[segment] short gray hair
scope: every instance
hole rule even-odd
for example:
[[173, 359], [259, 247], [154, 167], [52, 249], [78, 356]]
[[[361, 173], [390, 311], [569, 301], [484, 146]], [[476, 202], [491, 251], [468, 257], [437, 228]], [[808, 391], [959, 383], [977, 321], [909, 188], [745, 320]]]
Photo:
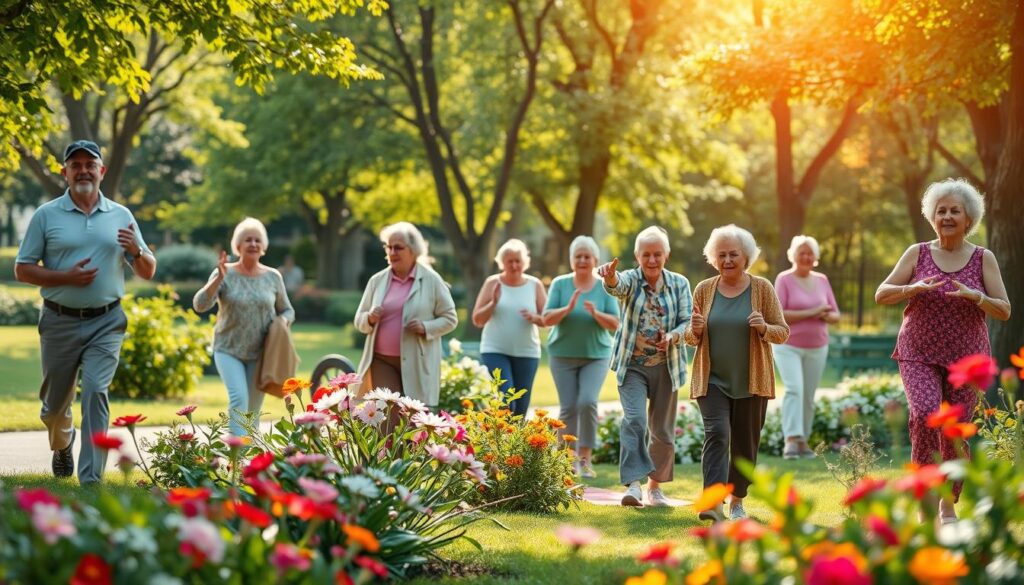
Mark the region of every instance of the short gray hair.
[[592, 253], [596, 262], [600, 257], [600, 249], [596, 241], [591, 236], [581, 235], [575, 238], [571, 243], [569, 247], [569, 259], [571, 263], [577, 251], [581, 248], [586, 248]]
[[703, 253], [708, 263], [717, 268], [714, 261], [716, 249], [721, 241], [727, 239], [737, 240], [747, 260], [745, 270], [749, 270], [750, 266], [754, 264], [759, 257], [761, 250], [757, 245], [753, 235], [747, 230], [739, 227], [734, 224], [730, 224], [713, 229], [703, 249]]
[[932, 183], [925, 191], [922, 198], [921, 211], [926, 220], [931, 224], [939, 200], [948, 195], [955, 195], [959, 197], [964, 206], [964, 211], [971, 222], [967, 232], [968, 236], [974, 234], [980, 226], [985, 212], [985, 204], [984, 199], [977, 189], [966, 180], [961, 178], [948, 178], [944, 180]]
[[796, 255], [800, 246], [805, 245], [809, 247], [813, 254], [816, 262], [820, 257], [820, 246], [816, 239], [810, 236], [801, 234], [793, 237], [790, 245], [787, 251], [787, 257], [791, 263], [795, 263]]
[[401, 221], [386, 226], [382, 228], [379, 234], [379, 238], [382, 243], [387, 244], [392, 236], [397, 235], [403, 239], [418, 260], [426, 258], [428, 251], [428, 244], [416, 226], [409, 222]]
[[634, 248], [634, 254], [639, 253], [640, 244], [645, 241], [656, 240], [662, 243], [666, 254], [670, 253], [670, 243], [667, 231], [659, 226], [651, 226], [639, 232], [635, 239]]
[[498, 250], [494, 259], [500, 269], [502, 267], [502, 263], [505, 256], [511, 253], [519, 253], [523, 263], [523, 271], [527, 270], [530, 265], [530, 254], [527, 246], [521, 239], [513, 238], [505, 242]]
[[261, 240], [265, 252], [269, 246], [267, 231], [264, 224], [258, 219], [251, 217], [246, 217], [235, 226], [231, 241], [231, 249], [236, 255], [240, 255], [239, 247], [245, 234], [252, 232], [257, 233]]

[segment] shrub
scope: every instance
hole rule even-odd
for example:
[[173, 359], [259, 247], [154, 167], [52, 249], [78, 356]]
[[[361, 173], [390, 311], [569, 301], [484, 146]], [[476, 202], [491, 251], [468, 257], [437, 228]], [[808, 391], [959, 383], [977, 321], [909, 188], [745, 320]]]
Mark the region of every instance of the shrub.
[[139, 299], [127, 294], [122, 303], [128, 318], [127, 330], [121, 352], [120, 362], [108, 392], [112, 398], [160, 398], [184, 396], [192, 392], [210, 359], [208, 348], [212, 338], [212, 326], [203, 323], [195, 313], [175, 306], [172, 288], [164, 286], [156, 298]]
[[993, 405], [981, 400], [975, 413], [975, 423], [978, 428], [978, 434], [987, 453], [994, 458], [1013, 462], [1019, 466], [1024, 466], [1024, 401], [1019, 400], [1020, 379], [1024, 379], [1024, 347], [1017, 355], [1011, 356], [1011, 361], [1020, 368], [1020, 374], [1012, 368], [1005, 369], [1000, 375], [1000, 387], [998, 392], [999, 402]]
[[486, 368], [478, 361], [461, 353], [461, 343], [454, 338], [449, 341], [449, 354], [441, 361], [440, 376], [441, 380], [438, 410], [453, 413], [463, 411], [465, 401], [481, 403], [491, 397], [491, 377]]
[[38, 298], [32, 299], [14, 296], [5, 291], [0, 290], [0, 326], [29, 325], [33, 325], [37, 323], [39, 319], [39, 311], [40, 301]]
[[328, 298], [328, 300], [323, 318], [328, 324], [342, 326], [353, 324], [362, 295], [362, 291], [332, 291]]
[[[178, 413], [188, 417], [189, 427], [176, 426], [145, 445], [152, 459], [145, 469], [154, 483], [165, 488], [180, 484], [209, 490], [216, 499], [233, 497], [248, 507], [277, 517], [278, 542], [307, 544], [320, 559], [342, 559], [346, 572], [359, 573], [352, 557], [361, 551], [353, 542], [364, 542], [363, 548], [384, 570], [379, 576], [402, 576], [408, 568], [434, 559], [439, 548], [463, 536], [466, 524], [478, 518], [462, 502], [486, 476], [466, 441], [466, 431], [451, 418], [432, 414], [419, 402], [379, 388], [357, 402], [346, 388], [356, 377], [347, 375], [318, 390], [305, 412], [295, 413], [295, 396], [287, 396], [289, 415], [275, 424], [269, 434], [262, 434], [249, 422], [250, 438], [226, 437], [225, 418], [205, 429], [193, 425], [191, 407]], [[304, 386], [294, 379], [288, 383], [294, 391]]]
[[500, 380], [492, 383], [492, 397], [481, 411], [471, 407], [455, 419], [465, 427], [469, 439], [479, 459], [488, 464], [488, 484], [479, 486], [470, 501], [491, 503], [500, 509], [536, 512], [551, 512], [567, 507], [581, 499], [584, 486], [576, 484], [573, 473], [574, 455], [570, 447], [560, 445], [555, 431], [566, 426], [561, 421], [547, 416], [547, 412], [541, 409], [534, 410], [535, 418], [529, 421], [512, 414], [507, 404], [526, 393], [522, 390], [506, 395], [499, 394]]
[[190, 244], [177, 244], [161, 248], [155, 253], [159, 268], [153, 278], [158, 282], [165, 283], [187, 281], [199, 281], [206, 282], [218, 261], [218, 253], [209, 248]]
[[0, 282], [11, 282], [16, 281], [14, 274], [15, 261], [18, 249], [17, 247], [0, 247]]

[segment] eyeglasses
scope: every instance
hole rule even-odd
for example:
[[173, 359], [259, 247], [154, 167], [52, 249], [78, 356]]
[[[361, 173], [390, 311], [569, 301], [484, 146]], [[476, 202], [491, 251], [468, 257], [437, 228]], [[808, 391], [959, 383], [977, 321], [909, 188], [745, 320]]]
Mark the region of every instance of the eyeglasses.
[[386, 244], [382, 246], [386, 252], [392, 252], [399, 253], [407, 249], [407, 246], [401, 245], [390, 245]]
[[97, 172], [101, 168], [100, 164], [96, 162], [82, 163], [77, 162], [67, 163], [66, 167], [72, 171], [77, 172], [83, 170], [87, 170], [91, 172]]

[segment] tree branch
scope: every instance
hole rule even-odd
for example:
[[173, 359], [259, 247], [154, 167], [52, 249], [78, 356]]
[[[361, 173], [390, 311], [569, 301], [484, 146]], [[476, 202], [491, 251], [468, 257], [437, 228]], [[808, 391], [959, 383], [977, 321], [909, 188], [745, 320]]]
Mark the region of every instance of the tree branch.
[[857, 113], [858, 96], [852, 96], [847, 102], [842, 119], [829, 139], [814, 158], [806, 170], [799, 183], [797, 194], [803, 202], [807, 203], [825, 166], [838, 150], [848, 134]]
[[15, 141], [14, 144], [21, 157], [22, 164], [34, 175], [48, 195], [55, 197], [59, 195], [64, 191], [64, 187], [41, 161], [34, 157], [32, 153], [22, 146], [19, 142]]
[[546, 225], [554, 233], [559, 234], [568, 235], [569, 230], [563, 226], [559, 220], [555, 217], [543, 196], [534, 189], [526, 189], [526, 192], [529, 196], [532, 203]]
[[583, 5], [585, 13], [609, 51], [610, 58], [613, 62], [617, 59], [618, 51], [614, 39], [608, 30], [601, 23], [597, 11], [597, 0], [584, 0]]
[[936, 151], [960, 174], [967, 179], [973, 184], [981, 188], [985, 187], [985, 182], [979, 177], [963, 162], [945, 147], [941, 143], [937, 137], [929, 141]]

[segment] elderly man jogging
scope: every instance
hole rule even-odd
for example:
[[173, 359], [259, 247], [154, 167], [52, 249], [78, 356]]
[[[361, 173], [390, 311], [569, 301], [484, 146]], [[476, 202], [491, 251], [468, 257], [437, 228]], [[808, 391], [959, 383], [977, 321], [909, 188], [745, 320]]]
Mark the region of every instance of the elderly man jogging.
[[39, 322], [43, 379], [40, 391], [42, 421], [46, 425], [53, 454], [52, 467], [56, 477], [70, 477], [74, 471], [73, 446], [75, 435], [72, 413], [76, 384], [81, 373], [82, 403], [81, 429], [83, 434], [78, 469], [81, 484], [100, 482], [105, 467], [104, 454], [92, 446], [91, 435], [108, 430], [109, 413], [107, 389], [114, 376], [127, 323], [120, 301], [125, 291], [124, 268], [126, 264], [147, 281], [155, 274], [156, 262], [137, 229], [135, 220], [129, 209], [106, 198], [98, 189], [106, 171], [98, 145], [81, 139], [65, 148], [62, 173], [69, 187], [62, 196], [39, 207], [33, 215], [16, 259], [15, 276], [20, 281], [39, 286], [44, 303]]

